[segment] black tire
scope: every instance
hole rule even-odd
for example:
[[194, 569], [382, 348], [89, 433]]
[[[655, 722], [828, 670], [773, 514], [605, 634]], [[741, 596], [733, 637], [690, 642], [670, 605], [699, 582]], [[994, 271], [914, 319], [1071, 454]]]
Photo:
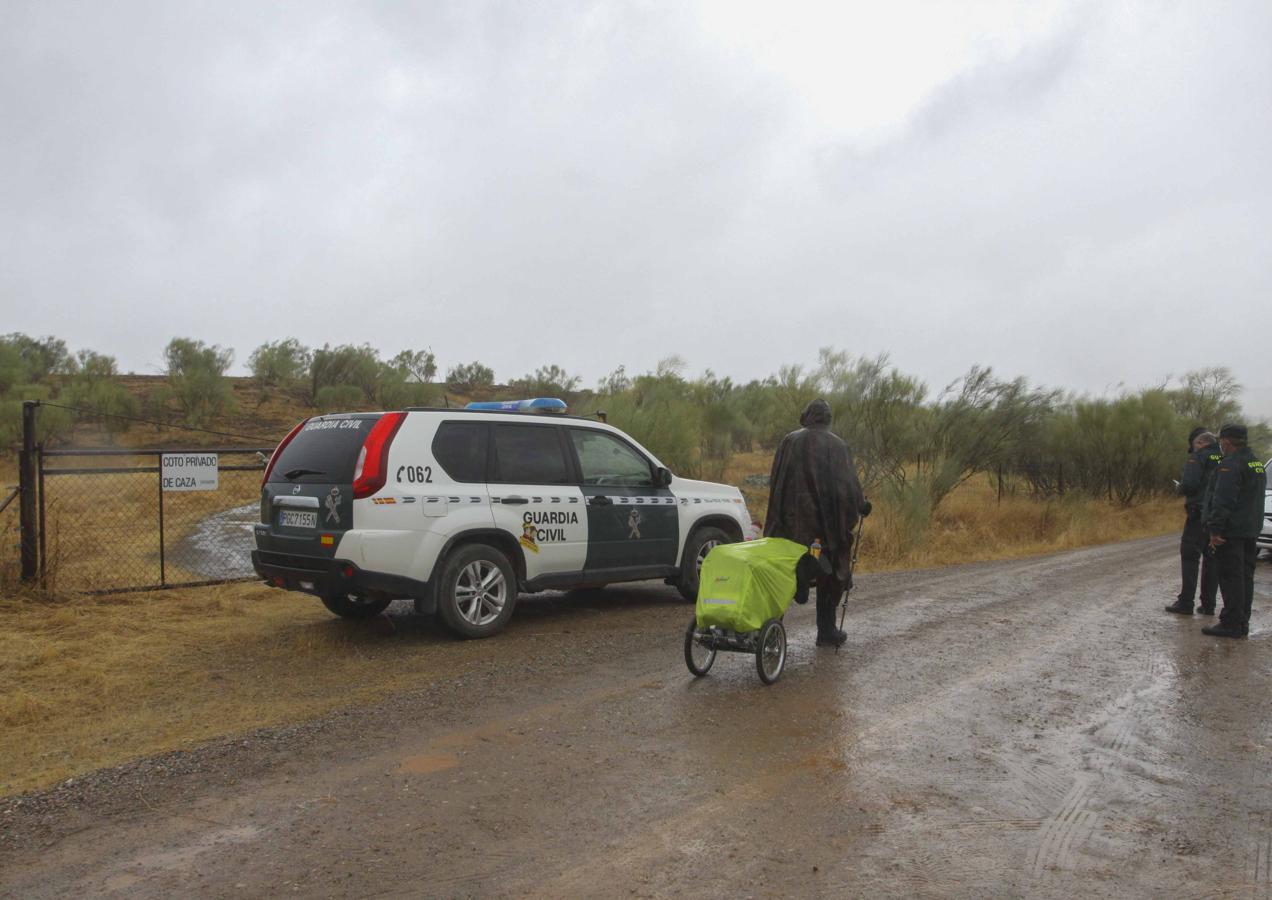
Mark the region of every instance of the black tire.
[[369, 597], [353, 594], [340, 594], [330, 597], [323, 597], [322, 602], [330, 612], [339, 616], [352, 619], [365, 619], [380, 615], [390, 604], [393, 598], [385, 597]]
[[682, 558], [681, 571], [676, 585], [683, 598], [690, 602], [696, 602], [699, 583], [699, 570], [707, 552], [716, 545], [732, 542], [732, 538], [721, 529], [705, 525], [694, 530], [687, 541]]
[[759, 676], [763, 683], [769, 686], [779, 679], [784, 669], [787, 649], [786, 634], [783, 624], [779, 620], [769, 619], [760, 629], [756, 647], [756, 665]]
[[[705, 676], [714, 663], [717, 653], [716, 649], [703, 647], [694, 640], [696, 628], [696, 616], [690, 622], [685, 635], [684, 654], [686, 664], [689, 670], [694, 676], [699, 677]], [[694, 656], [697, 650], [698, 656]]]
[[451, 552], [440, 567], [440, 573], [435, 583], [437, 611], [446, 626], [465, 639], [478, 639], [492, 636], [503, 629], [511, 617], [517, 597], [517, 583], [512, 566], [505, 555], [495, 547], [477, 543], [462, 546]]

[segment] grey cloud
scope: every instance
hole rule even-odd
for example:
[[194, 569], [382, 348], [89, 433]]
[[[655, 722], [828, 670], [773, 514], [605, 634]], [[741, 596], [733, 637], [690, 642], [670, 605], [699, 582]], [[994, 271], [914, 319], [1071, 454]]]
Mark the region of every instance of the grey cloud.
[[0, 308], [10, 329], [56, 333], [146, 371], [170, 336], [186, 333], [238, 348], [240, 361], [263, 340], [370, 341], [385, 350], [431, 345], [444, 365], [480, 358], [508, 378], [553, 361], [592, 380], [620, 363], [639, 370], [672, 353], [737, 378], [759, 377], [828, 343], [867, 353], [889, 350], [898, 364], [940, 386], [975, 362], [1079, 390], [1147, 381], [1186, 367], [1178, 358], [1231, 355], [1239, 377], [1267, 354], [1252, 330], [1225, 342], [1196, 321], [1257, 305], [1272, 286], [1262, 224], [1270, 199], [1271, 14], [1261, 3], [1234, 4], [1222, 18], [1190, 5], [1077, 6], [1066, 25], [1010, 58], [983, 61], [934, 89], [893, 142], [872, 150], [810, 143], [803, 98], [745, 57], [720, 48], [682, 5], [592, 2], [540, 4], [17, 4], [0, 40], [0, 104], [11, 127], [0, 141]]

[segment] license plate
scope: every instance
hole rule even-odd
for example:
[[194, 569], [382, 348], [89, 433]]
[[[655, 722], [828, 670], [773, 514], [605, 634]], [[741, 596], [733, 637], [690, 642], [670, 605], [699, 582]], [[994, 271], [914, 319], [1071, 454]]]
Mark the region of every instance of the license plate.
[[318, 524], [318, 512], [282, 510], [280, 514], [279, 525], [286, 527], [316, 529]]

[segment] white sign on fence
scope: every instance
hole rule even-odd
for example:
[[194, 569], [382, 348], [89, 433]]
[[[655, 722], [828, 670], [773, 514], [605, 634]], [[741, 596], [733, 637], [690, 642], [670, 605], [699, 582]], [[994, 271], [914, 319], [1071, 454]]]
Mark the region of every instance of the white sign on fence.
[[190, 453], [186, 454], [161, 454], [161, 490], [166, 491], [211, 491], [219, 489], [218, 455], [206, 453]]

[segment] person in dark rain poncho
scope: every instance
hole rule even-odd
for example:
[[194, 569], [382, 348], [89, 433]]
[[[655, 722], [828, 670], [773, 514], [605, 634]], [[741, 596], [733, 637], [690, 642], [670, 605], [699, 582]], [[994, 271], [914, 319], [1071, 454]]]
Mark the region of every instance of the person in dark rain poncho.
[[809, 546], [817, 539], [822, 545], [822, 557], [830, 566], [817, 580], [817, 645], [839, 646], [846, 640], [846, 633], [835, 626], [835, 610], [844, 591], [851, 586], [851, 554], [854, 528], [860, 516], [869, 515], [870, 505], [864, 497], [848, 445], [829, 429], [832, 417], [829, 404], [822, 398], [809, 403], [799, 418], [802, 428], [786, 435], [777, 449], [770, 474], [770, 495], [764, 530], [765, 537], [780, 537]]

